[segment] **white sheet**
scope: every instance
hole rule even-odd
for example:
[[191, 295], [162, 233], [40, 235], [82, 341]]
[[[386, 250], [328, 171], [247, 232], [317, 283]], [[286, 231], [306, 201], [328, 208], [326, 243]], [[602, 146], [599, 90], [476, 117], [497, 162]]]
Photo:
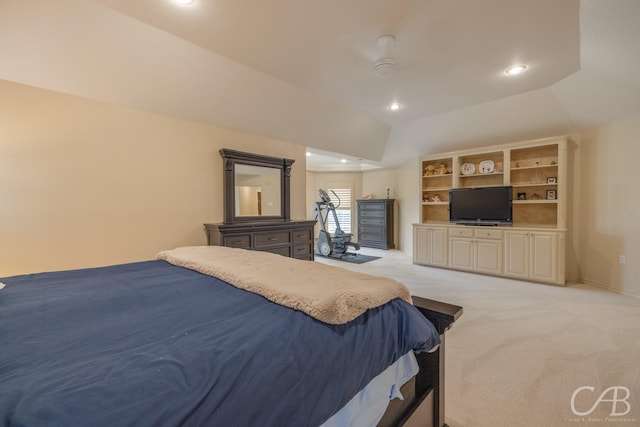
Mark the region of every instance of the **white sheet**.
[[372, 380], [341, 409], [319, 427], [342, 427], [346, 426], [361, 427], [375, 427], [382, 417], [391, 400], [397, 398], [404, 399], [400, 391], [401, 387], [414, 376], [418, 373], [419, 369], [414, 353], [410, 351]]

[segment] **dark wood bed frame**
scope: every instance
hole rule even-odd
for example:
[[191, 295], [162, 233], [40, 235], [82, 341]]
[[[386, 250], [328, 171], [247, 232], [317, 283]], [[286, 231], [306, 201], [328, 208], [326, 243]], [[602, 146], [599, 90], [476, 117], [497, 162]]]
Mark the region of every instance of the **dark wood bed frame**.
[[432, 353], [421, 353], [416, 355], [420, 370], [414, 380], [401, 389], [405, 397], [405, 401], [394, 400], [395, 404], [390, 406], [378, 427], [394, 426], [413, 427], [441, 427], [446, 426], [444, 416], [445, 333], [463, 313], [462, 307], [424, 298], [413, 296], [414, 304], [426, 318], [432, 322], [440, 335], [441, 343], [438, 349]]

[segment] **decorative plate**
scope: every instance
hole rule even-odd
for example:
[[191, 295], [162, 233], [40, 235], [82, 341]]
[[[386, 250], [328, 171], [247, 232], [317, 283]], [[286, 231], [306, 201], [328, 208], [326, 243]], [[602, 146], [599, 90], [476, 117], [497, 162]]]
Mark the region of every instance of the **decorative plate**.
[[463, 163], [461, 166], [461, 171], [462, 175], [471, 175], [475, 174], [476, 169], [474, 163]]
[[491, 160], [484, 160], [479, 163], [479, 172], [483, 174], [490, 173], [494, 172], [495, 168], [494, 162]]

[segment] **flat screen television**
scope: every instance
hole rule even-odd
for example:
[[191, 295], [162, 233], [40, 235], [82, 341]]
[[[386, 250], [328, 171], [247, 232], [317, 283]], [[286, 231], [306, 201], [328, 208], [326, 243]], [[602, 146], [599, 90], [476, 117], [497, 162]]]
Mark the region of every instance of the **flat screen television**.
[[472, 225], [491, 225], [512, 224], [512, 186], [498, 186], [494, 187], [466, 188], [456, 189], [449, 189], [449, 210], [450, 222], [454, 223]]

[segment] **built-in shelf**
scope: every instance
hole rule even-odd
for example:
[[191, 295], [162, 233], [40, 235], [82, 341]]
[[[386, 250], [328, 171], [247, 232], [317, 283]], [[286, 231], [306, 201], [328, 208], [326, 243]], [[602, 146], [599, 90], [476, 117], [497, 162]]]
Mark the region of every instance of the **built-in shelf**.
[[557, 200], [537, 199], [539, 200], [513, 200], [513, 204], [557, 204], [559, 200]]
[[552, 186], [556, 186], [559, 184], [557, 183], [541, 183], [533, 184], [535, 183], [525, 184], [518, 184], [514, 183], [513, 182], [512, 187], [516, 188], [533, 187]]
[[514, 167], [510, 170], [513, 172], [513, 171], [524, 170], [534, 169], [551, 168], [556, 168], [559, 166], [556, 164], [554, 165], [542, 165], [534, 166], [518, 167]]
[[460, 178], [467, 178], [478, 177], [483, 176], [481, 177], [489, 176], [502, 175], [505, 173], [503, 172], [492, 172], [490, 173], [480, 173], [468, 175], [459, 175]]
[[448, 174], [440, 174], [428, 175], [424, 175], [421, 177], [426, 178], [438, 178], [442, 177], [451, 176], [452, 174], [450, 173], [446, 173]]
[[421, 191], [426, 192], [431, 192], [444, 191], [448, 192], [448, 190], [452, 187], [428, 187], [430, 188], [425, 188]]
[[[424, 175], [420, 181], [420, 224], [414, 224], [413, 245], [413, 263], [561, 285], [565, 285], [566, 226], [568, 184], [567, 163], [568, 137], [556, 137], [425, 156], [420, 158], [420, 175]], [[449, 223], [449, 190], [489, 187], [495, 186], [512, 186], [512, 224], [493, 227], [465, 226]], [[437, 194], [441, 198], [439, 202], [427, 201]], [[474, 170], [478, 173], [463, 175], [462, 170]], [[436, 174], [446, 166], [448, 174]], [[481, 162], [485, 172], [494, 168], [492, 172], [480, 173]]]
[[[421, 173], [420, 194], [421, 209], [420, 223], [447, 221], [449, 217], [448, 208], [449, 190], [460, 188], [481, 188], [508, 185], [512, 185], [514, 206], [513, 218], [514, 226], [521, 223], [532, 224], [538, 223], [546, 227], [566, 227], [566, 137], [538, 140], [499, 145], [476, 149], [464, 150], [421, 157], [420, 162]], [[487, 173], [479, 173], [478, 166], [484, 162], [493, 162], [495, 170]], [[462, 174], [463, 164], [474, 164], [476, 173], [468, 175]], [[435, 195], [439, 195], [441, 202], [426, 201]], [[448, 173], [439, 173], [445, 165]], [[548, 195], [557, 199], [547, 199]], [[531, 197], [540, 197], [532, 201]], [[525, 198], [517, 200], [518, 196]]]

